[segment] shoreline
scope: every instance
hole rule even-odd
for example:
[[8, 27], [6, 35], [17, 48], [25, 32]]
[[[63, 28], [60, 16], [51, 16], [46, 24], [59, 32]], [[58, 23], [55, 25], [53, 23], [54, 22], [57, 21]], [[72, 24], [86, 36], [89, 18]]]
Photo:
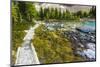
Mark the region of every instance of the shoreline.
[[88, 21], [92, 21], [96, 22], [96, 19], [94, 18], [82, 18], [81, 17], [80, 22]]

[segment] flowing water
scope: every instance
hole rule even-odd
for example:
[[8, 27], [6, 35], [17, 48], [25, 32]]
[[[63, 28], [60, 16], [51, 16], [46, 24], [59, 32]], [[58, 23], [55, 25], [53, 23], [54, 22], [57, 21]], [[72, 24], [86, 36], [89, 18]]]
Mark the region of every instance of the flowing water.
[[88, 26], [95, 27], [96, 23], [95, 21], [85, 21], [87, 22], [83, 22], [82, 25], [84, 26]]
[[81, 33], [82, 31], [85, 32], [95, 32], [95, 27], [96, 29], [95, 25], [96, 27], [96, 22], [94, 21], [85, 21], [87, 22], [82, 22], [81, 24], [80, 31], [81, 29]]
[[[95, 36], [96, 31], [95, 33], [96, 28], [95, 30], [96, 26], [95, 28], [96, 24], [96, 22], [94, 21], [87, 21], [82, 23], [82, 27], [80, 27], [80, 31], [81, 29], [80, 33], [81, 31], [83, 35], [83, 31], [84, 32], [90, 33], [88, 32], [92, 33], [91, 32], [95, 34], [90, 35], [92, 34], [88, 34], [89, 37], [88, 36], [87, 39], [89, 38], [89, 40], [94, 42], [89, 42], [87, 40], [87, 45], [86, 43], [87, 49], [83, 50], [81, 53], [81, 55], [86, 56], [90, 59], [88, 60], [95, 60], [95, 49], [96, 45], [95, 41], [96, 35]], [[92, 40], [90, 40], [90, 39], [91, 39]]]

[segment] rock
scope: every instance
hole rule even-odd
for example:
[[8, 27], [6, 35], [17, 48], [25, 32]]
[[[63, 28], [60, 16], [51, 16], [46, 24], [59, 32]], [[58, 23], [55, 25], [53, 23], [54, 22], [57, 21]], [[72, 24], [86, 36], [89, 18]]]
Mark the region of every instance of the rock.
[[87, 49], [82, 52], [90, 59], [95, 59], [95, 51], [94, 51], [90, 49]]
[[88, 48], [94, 51], [95, 51], [95, 44], [93, 43], [88, 43], [87, 46]]
[[86, 33], [95, 31], [95, 28], [93, 27], [88, 26], [84, 26], [82, 27], [76, 28], [76, 30]]

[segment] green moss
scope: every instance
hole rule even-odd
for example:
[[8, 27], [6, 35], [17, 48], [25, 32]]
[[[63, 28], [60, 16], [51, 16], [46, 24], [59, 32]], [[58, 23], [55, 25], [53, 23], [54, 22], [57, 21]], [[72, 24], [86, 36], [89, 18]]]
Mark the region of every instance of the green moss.
[[45, 63], [43, 64], [48, 63], [57, 63], [68, 62], [72, 62], [76, 60], [76, 61], [80, 61], [78, 60], [82, 61], [83, 60], [82, 57], [78, 56], [75, 56], [74, 53], [74, 49], [73, 51], [71, 41], [70, 43], [67, 38], [67, 41], [66, 38], [65, 39], [61, 33], [61, 31], [51, 31], [47, 30], [45, 26], [42, 25], [35, 30], [36, 31], [35, 34], [36, 34], [33, 41], [33, 47], [34, 45], [39, 59], [41, 63]]
[[12, 63], [15, 63], [16, 57], [16, 55], [18, 47], [20, 47], [23, 41], [23, 39], [26, 33], [22, 31], [12, 31]]

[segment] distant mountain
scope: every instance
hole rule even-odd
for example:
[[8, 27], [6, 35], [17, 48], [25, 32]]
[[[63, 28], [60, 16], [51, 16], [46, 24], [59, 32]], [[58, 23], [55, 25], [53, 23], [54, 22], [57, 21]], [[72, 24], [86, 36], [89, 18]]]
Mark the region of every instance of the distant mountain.
[[71, 12], [76, 12], [81, 10], [84, 11], [88, 12], [92, 6], [84, 6], [78, 5], [66, 4], [57, 4], [45, 3], [34, 3], [37, 10], [38, 12], [40, 8], [41, 7], [46, 8], [50, 7], [48, 8], [57, 8], [58, 10], [61, 9], [61, 11], [65, 11], [67, 9]]

